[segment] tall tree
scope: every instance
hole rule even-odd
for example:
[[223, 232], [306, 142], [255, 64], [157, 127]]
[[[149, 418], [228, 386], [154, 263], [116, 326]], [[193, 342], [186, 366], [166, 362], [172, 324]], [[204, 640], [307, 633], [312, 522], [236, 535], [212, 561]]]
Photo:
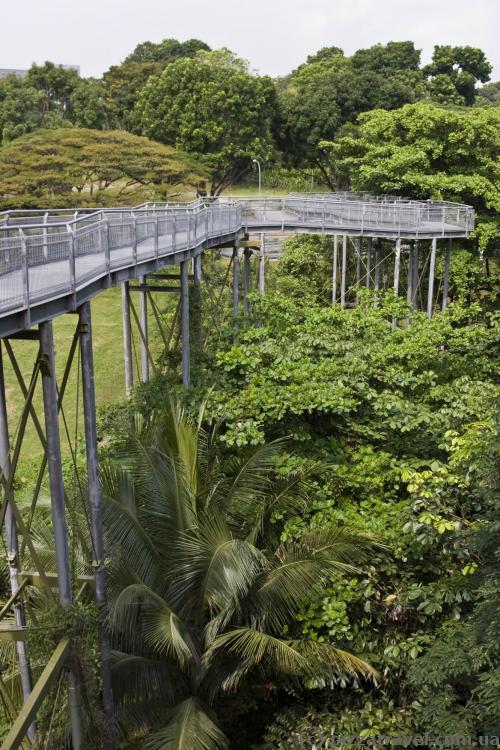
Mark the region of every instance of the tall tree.
[[218, 194], [249, 168], [253, 158], [265, 160], [272, 152], [271, 124], [274, 113], [274, 89], [270, 79], [252, 74], [244, 63], [226, 50], [201, 54], [192, 59], [183, 58], [169, 64], [159, 77], [149, 79], [137, 102], [134, 119], [137, 131], [149, 137], [191, 153], [206, 166], [211, 176], [211, 194]]
[[492, 67], [481, 49], [468, 46], [436, 45], [434, 49], [432, 62], [424, 68], [424, 73], [429, 77], [429, 89], [431, 98], [440, 103], [473, 105], [475, 101], [477, 83], [489, 81]]

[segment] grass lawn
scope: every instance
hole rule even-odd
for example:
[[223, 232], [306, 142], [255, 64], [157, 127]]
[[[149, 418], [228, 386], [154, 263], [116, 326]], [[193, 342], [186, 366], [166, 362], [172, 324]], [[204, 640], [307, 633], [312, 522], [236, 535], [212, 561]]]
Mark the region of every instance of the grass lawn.
[[[120, 401], [125, 397], [124, 380], [122, 325], [121, 316], [121, 287], [115, 287], [99, 294], [92, 301], [92, 313], [96, 400], [98, 406]], [[79, 376], [79, 360], [76, 353], [73, 366], [64, 397], [63, 408], [72, 443], [83, 438], [83, 409], [81, 401], [81, 380]], [[59, 385], [62, 378], [77, 321], [77, 315], [67, 314], [54, 319], [54, 333], [56, 352], [56, 362]], [[25, 476], [28, 486], [37, 471], [42, 453], [42, 448], [31, 418], [26, 430], [18, 473], [21, 480]], [[4, 363], [10, 436], [13, 443], [21, 415], [24, 399], [19, 388], [7, 354], [4, 349], [3, 355]], [[12, 346], [26, 382], [29, 382], [38, 347], [37, 342], [13, 340]], [[148, 317], [151, 349], [154, 357], [159, 352], [161, 340], [153, 313], [149, 304]], [[132, 326], [134, 346], [134, 379], [137, 383], [140, 364], [140, 339], [132, 316]], [[167, 304], [169, 309], [175, 307], [177, 296], [158, 293], [153, 296], [161, 310]], [[34, 407], [43, 426], [43, 401], [40, 381], [34, 397]], [[69, 455], [69, 445], [63, 418], [60, 418], [60, 426], [63, 455]], [[138, 313], [139, 309], [138, 294], [132, 298]]]

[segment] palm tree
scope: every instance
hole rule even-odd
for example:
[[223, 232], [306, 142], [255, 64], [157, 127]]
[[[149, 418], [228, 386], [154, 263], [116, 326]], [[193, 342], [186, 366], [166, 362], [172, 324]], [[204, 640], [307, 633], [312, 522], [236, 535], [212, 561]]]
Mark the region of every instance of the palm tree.
[[202, 409], [197, 422], [189, 419], [178, 403], [173, 403], [146, 423], [138, 418], [119, 459], [103, 465], [106, 529], [110, 563], [110, 622], [115, 652], [115, 695], [125, 732], [134, 724], [149, 733], [144, 745], [149, 750], [212, 750], [229, 746], [217, 716], [217, 704], [235, 694], [248, 679], [268, 678], [332, 677], [332, 673], [374, 677], [375, 671], [362, 660], [336, 647], [289, 635], [294, 632], [295, 614], [308, 598], [312, 587], [334, 571], [351, 571], [368, 556], [376, 543], [371, 537], [343, 528], [328, 527], [309, 531], [298, 541], [280, 543], [280, 527], [271, 520], [276, 512], [300, 512], [306, 501], [304, 472], [294, 471], [284, 479], [276, 479], [277, 460], [284, 447], [280, 441], [261, 446], [243, 460], [225, 456], [219, 441], [220, 425], [204, 430]]

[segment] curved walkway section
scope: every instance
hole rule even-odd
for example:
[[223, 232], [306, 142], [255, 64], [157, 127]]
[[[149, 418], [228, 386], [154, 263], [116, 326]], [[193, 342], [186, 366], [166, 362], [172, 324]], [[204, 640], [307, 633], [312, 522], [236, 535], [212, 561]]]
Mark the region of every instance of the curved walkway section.
[[425, 239], [467, 237], [474, 227], [474, 213], [470, 207], [456, 204], [408, 201], [402, 199], [362, 198], [351, 194], [326, 194], [322, 195], [240, 199], [236, 198], [206, 199], [187, 204], [145, 204], [139, 207], [100, 210], [8, 212], [0, 215], [0, 336], [10, 334], [72, 309], [104, 288], [195, 256], [210, 247], [236, 241], [242, 233], [270, 231], [302, 232], [376, 237], [390, 239]]

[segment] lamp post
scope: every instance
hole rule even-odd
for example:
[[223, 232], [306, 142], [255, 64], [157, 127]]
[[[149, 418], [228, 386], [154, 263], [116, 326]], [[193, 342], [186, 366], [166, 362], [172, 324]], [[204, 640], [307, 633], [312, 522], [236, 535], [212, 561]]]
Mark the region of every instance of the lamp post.
[[252, 159], [253, 163], [257, 165], [258, 169], [258, 174], [259, 186], [258, 188], [259, 196], [261, 195], [262, 185], [262, 177], [260, 161], [256, 159]]

